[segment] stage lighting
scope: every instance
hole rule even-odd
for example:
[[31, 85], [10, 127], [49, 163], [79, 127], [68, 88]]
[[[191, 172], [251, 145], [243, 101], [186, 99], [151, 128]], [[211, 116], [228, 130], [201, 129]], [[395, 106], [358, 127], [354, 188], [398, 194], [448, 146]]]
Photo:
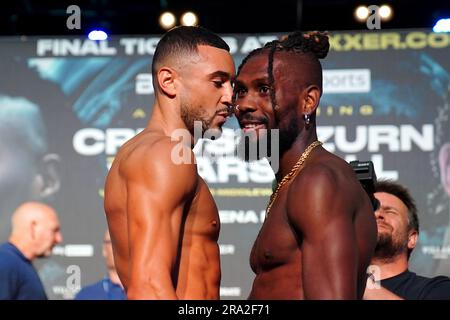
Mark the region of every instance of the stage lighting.
[[393, 10], [392, 10], [391, 6], [387, 5], [381, 5], [378, 12], [382, 20], [387, 21], [391, 19], [392, 17]]
[[162, 28], [166, 30], [171, 28], [175, 26], [176, 22], [176, 18], [174, 14], [170, 12], [166, 12], [162, 13], [159, 19], [159, 23]]
[[445, 18], [447, 19], [442, 19], [438, 20], [433, 28], [433, 31], [436, 32], [450, 32], [450, 18]]
[[365, 6], [358, 6], [355, 11], [355, 16], [358, 21], [366, 21], [368, 16], [369, 16], [369, 11], [367, 7]]
[[105, 31], [101, 30], [93, 30], [88, 34], [88, 38], [91, 40], [104, 40], [108, 39], [108, 35]]
[[187, 12], [183, 14], [181, 18], [181, 24], [185, 26], [193, 26], [197, 25], [198, 21], [197, 15], [195, 13], [191, 12]]

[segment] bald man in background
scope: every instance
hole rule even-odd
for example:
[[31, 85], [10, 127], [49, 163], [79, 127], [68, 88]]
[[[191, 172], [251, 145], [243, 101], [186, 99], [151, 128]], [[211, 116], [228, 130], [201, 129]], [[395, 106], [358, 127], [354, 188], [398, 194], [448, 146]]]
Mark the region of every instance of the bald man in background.
[[12, 217], [12, 231], [7, 243], [0, 245], [0, 300], [46, 300], [47, 298], [43, 285], [32, 263], [36, 258], [47, 257], [51, 255], [53, 247], [57, 244], [62, 242], [59, 219], [54, 209], [47, 205], [37, 202], [27, 202], [17, 208]]

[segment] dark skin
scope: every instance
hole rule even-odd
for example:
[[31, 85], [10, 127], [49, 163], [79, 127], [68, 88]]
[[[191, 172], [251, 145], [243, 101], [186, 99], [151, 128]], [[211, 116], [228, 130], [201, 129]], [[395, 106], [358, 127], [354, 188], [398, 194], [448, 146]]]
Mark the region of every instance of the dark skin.
[[[377, 228], [369, 198], [361, 186], [352, 169], [345, 161], [320, 147], [315, 148], [297, 173], [280, 191], [261, 229], [252, 249], [250, 260], [251, 266], [256, 275], [249, 299], [362, 299], [367, 279], [366, 271], [376, 244]], [[258, 125], [254, 130], [279, 128], [280, 132], [287, 131], [292, 120], [300, 125], [293, 144], [285, 150], [280, 150], [280, 167], [276, 175], [278, 183], [288, 173], [310, 143], [318, 139], [314, 121], [308, 126], [304, 125], [303, 114], [313, 114], [319, 104], [320, 88], [307, 77], [313, 71], [307, 60], [293, 53], [276, 52], [274, 60], [274, 75], [277, 105], [275, 113], [270, 101], [267, 69], [268, 57], [267, 51], [248, 60], [237, 78], [236, 86], [238, 110], [236, 114], [243, 130], [253, 130], [247, 124]]]

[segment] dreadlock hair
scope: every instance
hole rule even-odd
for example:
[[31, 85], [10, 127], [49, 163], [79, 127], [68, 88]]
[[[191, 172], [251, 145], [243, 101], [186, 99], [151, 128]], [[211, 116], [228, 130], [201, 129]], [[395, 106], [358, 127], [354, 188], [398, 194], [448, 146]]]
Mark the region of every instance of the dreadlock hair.
[[262, 54], [268, 50], [268, 70], [267, 70], [270, 92], [270, 97], [273, 109], [275, 109], [277, 105], [275, 93], [275, 83], [273, 75], [273, 66], [274, 56], [276, 51], [291, 52], [301, 55], [307, 56], [316, 66], [315, 72], [318, 79], [317, 80], [320, 89], [322, 92], [322, 69], [319, 60], [324, 58], [327, 56], [329, 49], [329, 44], [328, 33], [316, 31], [305, 33], [298, 31], [283, 37], [279, 40], [275, 40], [268, 43], [263, 47], [256, 49], [249, 53], [245, 59], [242, 62], [238, 69], [237, 76], [239, 74], [243, 66], [253, 57]]

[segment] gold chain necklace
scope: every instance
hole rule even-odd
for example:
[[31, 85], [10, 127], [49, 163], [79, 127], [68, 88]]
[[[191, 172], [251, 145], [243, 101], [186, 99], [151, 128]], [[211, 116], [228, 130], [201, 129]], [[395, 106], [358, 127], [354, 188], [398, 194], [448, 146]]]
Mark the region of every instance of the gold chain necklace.
[[286, 174], [281, 181], [277, 186], [276, 190], [272, 193], [269, 203], [266, 210], [266, 218], [269, 214], [271, 208], [280, 190], [287, 182], [291, 180], [293, 176], [297, 173], [298, 169], [301, 167], [308, 157], [311, 151], [316, 147], [323, 144], [319, 141], [314, 141], [307, 147], [298, 160], [292, 168], [289, 173]]

